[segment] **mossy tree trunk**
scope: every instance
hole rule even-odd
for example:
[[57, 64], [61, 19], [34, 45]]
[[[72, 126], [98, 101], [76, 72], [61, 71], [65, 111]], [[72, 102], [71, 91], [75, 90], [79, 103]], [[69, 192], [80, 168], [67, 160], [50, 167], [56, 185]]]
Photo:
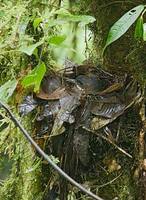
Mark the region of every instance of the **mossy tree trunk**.
[[96, 22], [94, 24], [91, 28], [94, 34], [95, 39], [94, 40], [95, 48], [97, 52], [97, 56], [102, 63], [105, 67], [107, 69], [114, 73], [121, 74], [125, 73], [126, 72], [130, 73], [129, 72], [133, 74], [138, 71], [144, 71], [146, 60], [144, 54], [145, 56], [146, 45], [142, 42], [137, 42], [134, 38], [134, 29], [135, 25], [132, 26], [127, 33], [126, 33], [118, 40], [108, 47], [104, 55], [104, 59], [102, 56], [102, 51], [105, 44], [108, 33], [110, 28], [121, 16], [134, 7], [145, 3], [145, 1], [140, 1], [136, 0], [132, 1], [119, 1], [113, 0], [109, 2], [110, 1], [91, 0], [93, 1], [86, 1], [86, 4], [83, 0], [82, 2], [82, 9], [83, 13], [86, 12], [92, 15], [96, 18]]
[[[94, 16], [96, 18], [96, 22], [90, 27], [94, 34], [94, 46], [97, 53], [97, 60], [103, 65], [104, 69], [106, 69], [112, 73], [120, 75], [127, 73], [128, 75], [130, 74], [141, 83], [142, 87], [144, 85], [146, 59], [145, 54], [146, 50], [146, 46], [145, 42], [134, 39], [134, 32], [135, 24], [119, 39], [107, 48], [103, 57], [102, 54], [103, 48], [105, 44], [108, 33], [110, 28], [121, 16], [134, 7], [145, 3], [145, 1], [134, 0], [132, 1], [118, 1], [114, 0], [110, 1], [106, 0], [92, 0], [90, 1], [81, 1], [81, 13], [87, 13]], [[133, 129], [133, 138], [129, 143], [135, 143], [131, 148], [134, 160], [132, 161], [127, 161], [130, 167], [123, 168], [123, 179], [119, 179], [119, 183], [123, 188], [119, 189], [119, 196], [118, 194], [120, 200], [127, 199], [141, 199], [145, 200], [146, 196], [144, 195], [145, 181], [141, 177], [140, 172], [138, 175], [137, 171], [143, 170], [142, 164], [145, 157], [146, 149], [145, 151], [144, 136], [145, 134], [143, 130], [145, 126], [145, 118], [143, 117], [145, 114], [145, 109], [141, 108], [141, 104], [138, 108], [136, 106], [130, 114], [123, 116], [123, 121], [127, 121], [125, 125], [122, 121], [121, 135], [122, 133], [121, 139], [124, 143], [128, 142], [128, 134], [131, 123], [137, 124], [139, 128]], [[112, 189], [106, 197], [106, 199], [111, 199], [112, 193]], [[132, 178], [134, 177], [139, 177], [139, 181]], [[135, 117], [135, 122], [130, 120]], [[123, 161], [126, 167], [126, 160], [123, 160]], [[141, 138], [144, 140], [141, 143]], [[105, 193], [109, 190], [105, 191]], [[124, 131], [123, 133], [122, 128]]]

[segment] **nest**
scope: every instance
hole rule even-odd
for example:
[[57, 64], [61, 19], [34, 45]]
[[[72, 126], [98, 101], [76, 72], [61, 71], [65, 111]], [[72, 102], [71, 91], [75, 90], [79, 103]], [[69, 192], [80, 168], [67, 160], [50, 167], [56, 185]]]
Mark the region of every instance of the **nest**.
[[[105, 153], [100, 150], [106, 151], [100, 138], [104, 139], [110, 143], [121, 152], [130, 157], [131, 155], [117, 145], [116, 142], [118, 136], [113, 135], [111, 130], [113, 125], [119, 117], [124, 115], [127, 109], [140, 102], [142, 98], [142, 92], [138, 83], [130, 76], [126, 74], [121, 77], [115, 76], [103, 70], [99, 67], [88, 66], [86, 65], [79, 66], [73, 65], [57, 72], [52, 71], [47, 75], [43, 79], [39, 93], [26, 96], [23, 102], [19, 107], [20, 113], [22, 115], [26, 115], [35, 110], [35, 124], [34, 122], [35, 132], [34, 137], [39, 144], [48, 154], [52, 154], [60, 160], [59, 164], [67, 174], [82, 183], [86, 182], [82, 175], [90, 175], [90, 179], [93, 179], [91, 171], [95, 171], [95, 164], [93, 161], [95, 152], [98, 159], [110, 166], [110, 170], [118, 170], [122, 167], [113, 159], [109, 158], [105, 158]], [[60, 194], [60, 200], [66, 200], [70, 187], [65, 180], [61, 180], [57, 179], [53, 180], [53, 187], [48, 187], [46, 198], [51, 198], [52, 192], [53, 190], [55, 194]], [[45, 172], [46, 170], [51, 178], [52, 176], [44, 164]], [[77, 197], [81, 196], [77, 192], [75, 192]], [[97, 171], [93, 176], [98, 176]], [[49, 177], [47, 182], [52, 179]]]

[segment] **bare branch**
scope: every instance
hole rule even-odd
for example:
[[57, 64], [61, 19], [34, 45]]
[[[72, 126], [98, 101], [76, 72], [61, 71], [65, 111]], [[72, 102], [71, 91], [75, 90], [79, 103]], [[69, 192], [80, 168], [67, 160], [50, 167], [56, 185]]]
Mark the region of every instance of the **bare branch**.
[[24, 128], [14, 115], [11, 111], [7, 105], [0, 101], [0, 106], [4, 108], [5, 110], [9, 115], [11, 119], [14, 123], [21, 131], [28, 141], [34, 146], [37, 151], [51, 166], [53, 168], [62, 176], [67, 180], [73, 185], [75, 186], [83, 192], [92, 198], [96, 200], [104, 200], [90, 191], [85, 189], [82, 185], [77, 182], [68, 175], [58, 166], [52, 161], [49, 157], [37, 144], [32, 138], [30, 135]]

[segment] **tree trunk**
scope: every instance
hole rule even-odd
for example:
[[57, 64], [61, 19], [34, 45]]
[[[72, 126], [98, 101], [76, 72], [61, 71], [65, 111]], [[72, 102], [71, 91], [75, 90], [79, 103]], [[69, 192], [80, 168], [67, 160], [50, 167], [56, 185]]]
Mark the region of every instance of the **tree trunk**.
[[[97, 60], [104, 66], [102, 67], [106, 69], [112, 73], [121, 75], [126, 73], [132, 75], [143, 85], [145, 81], [145, 72], [146, 56], [145, 58], [146, 45], [144, 42], [136, 41], [134, 38], [134, 31], [135, 25], [132, 26], [123, 36], [108, 47], [107, 48], [103, 57], [102, 54], [103, 48], [105, 44], [108, 33], [110, 28], [121, 16], [134, 7], [145, 3], [145, 1], [140, 1], [136, 0], [132, 1], [119, 1], [113, 0], [109, 2], [108, 0], [93, 0], [91, 1], [81, 1], [81, 12], [86, 13], [92, 15], [96, 18], [96, 21], [92, 27], [91, 25], [91, 29], [94, 34], [94, 46], [97, 53]], [[129, 112], [119, 120], [122, 120], [121, 131], [121, 138], [118, 140], [123, 140], [122, 144], [127, 143], [128, 138], [130, 135], [128, 134], [130, 125], [139, 126], [132, 130], [133, 137], [129, 145], [135, 144], [129, 149], [133, 155], [134, 159], [133, 161], [123, 159], [123, 163], [126, 167], [122, 167], [122, 174], [121, 178], [116, 182], [123, 187], [117, 190], [118, 199], [146, 199], [144, 186], [145, 184], [145, 170], [142, 166], [144, 161], [146, 151], [144, 141], [145, 134], [143, 130], [145, 126], [145, 120], [144, 113], [139, 115], [139, 111], [141, 110], [140, 106], [137, 110], [136, 106], [131, 113]], [[105, 199], [112, 199], [113, 191], [110, 191], [105, 187], [103, 191]], [[132, 181], [135, 176], [136, 173], [136, 177], [139, 177], [139, 180]], [[137, 116], [133, 122], [130, 120], [135, 117], [135, 113]], [[129, 163], [129, 166], [127, 168], [125, 163]], [[144, 138], [139, 140], [142, 142], [138, 142], [139, 138]], [[123, 133], [122, 129], [126, 129]], [[140, 172], [137, 174], [137, 169]], [[125, 125], [125, 119], [127, 126]]]
[[100, 61], [104, 66], [105, 68], [114, 73], [121, 74], [126, 72], [129, 73], [129, 72], [133, 74], [139, 70], [139, 71], [144, 70], [145, 62], [145, 58], [144, 54], [146, 46], [143, 42], [137, 42], [134, 38], [134, 25], [130, 28], [128, 32], [125, 34], [118, 40], [108, 47], [104, 55], [104, 57], [102, 57], [102, 53], [110, 27], [124, 14], [128, 11], [134, 7], [139, 5], [145, 3], [144, 1], [140, 1], [136, 0], [132, 1], [119, 1], [113, 0], [109, 2], [110, 1], [91, 0], [93, 1], [86, 1], [88, 2], [81, 1], [82, 7], [82, 11], [83, 13], [87, 12], [92, 15], [96, 18], [96, 22], [94, 24], [91, 28], [94, 34], [95, 39], [94, 40], [95, 48], [97, 52], [97, 56]]

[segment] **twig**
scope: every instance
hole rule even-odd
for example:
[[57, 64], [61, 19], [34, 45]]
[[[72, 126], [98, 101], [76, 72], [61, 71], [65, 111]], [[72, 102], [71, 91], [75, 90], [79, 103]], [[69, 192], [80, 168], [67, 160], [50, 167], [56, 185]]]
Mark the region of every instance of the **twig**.
[[118, 120], [120, 120], [118, 124], [117, 132], [116, 137], [116, 141], [117, 143], [119, 138], [121, 126], [122, 122], [121, 123], [121, 118]]
[[113, 146], [126, 155], [131, 158], [132, 158], [132, 156], [124, 150], [117, 145], [112, 141], [106, 137], [101, 135], [97, 135], [100, 137], [112, 144]]
[[72, 184], [92, 198], [96, 200], [103, 200], [103, 199], [93, 193], [88, 190], [87, 190], [81, 185], [73, 179], [68, 175], [58, 166], [52, 161], [49, 157], [37, 144], [32, 138], [29, 134], [24, 128], [14, 115], [11, 111], [7, 105], [0, 101], [0, 106], [2, 106], [6, 111], [9, 115], [11, 119], [14, 123], [21, 131], [28, 141], [34, 146], [37, 151], [51, 166], [62, 176]]
[[116, 177], [110, 181], [104, 184], [98, 186], [97, 184], [97, 189], [101, 188], [113, 183], [115, 181], [122, 175], [122, 173], [120, 174]]
[[[119, 178], [122, 174], [123, 173], [120, 174], [116, 177], [110, 181], [104, 184], [100, 185], [98, 185], [96, 186], [96, 190], [98, 190], [98, 189], [106, 186], [111, 184]], [[83, 197], [81, 197], [76, 200], [79, 200]], [[84, 198], [88, 196], [86, 195], [84, 195]], [[93, 185], [93, 187], [94, 187], [94, 186]], [[114, 199], [113, 198], [113, 200], [114, 200]]]
[[110, 143], [116, 148], [123, 153], [129, 157], [132, 158], [132, 156], [124, 150], [114, 143], [115, 142], [111, 140], [111, 139], [99, 134], [97, 134], [97, 135]]

